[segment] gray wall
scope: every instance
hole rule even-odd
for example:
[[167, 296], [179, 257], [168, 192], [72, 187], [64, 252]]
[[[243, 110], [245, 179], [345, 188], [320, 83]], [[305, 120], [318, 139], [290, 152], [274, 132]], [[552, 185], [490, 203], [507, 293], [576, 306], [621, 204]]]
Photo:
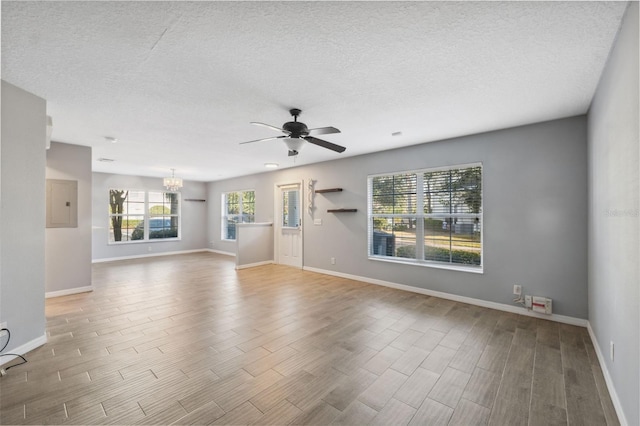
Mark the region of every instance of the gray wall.
[[[315, 195], [316, 208], [313, 218], [322, 219], [322, 226], [315, 226], [304, 208], [304, 262], [306, 266], [506, 304], [511, 304], [513, 284], [521, 284], [525, 294], [554, 298], [554, 313], [585, 319], [587, 315], [587, 248], [587, 183], [586, 116], [566, 119], [465, 137], [268, 173], [209, 183], [209, 241], [213, 249], [234, 252], [234, 245], [220, 240], [221, 193], [241, 189], [256, 189], [256, 221], [273, 221], [274, 184], [304, 179], [316, 179], [316, 189], [342, 187], [344, 192]], [[367, 260], [367, 175], [379, 173], [475, 162], [482, 162], [484, 167], [484, 273], [480, 274]], [[331, 208], [358, 208], [358, 213], [329, 214], [325, 211]], [[330, 265], [330, 257], [336, 257], [336, 265]]]
[[108, 243], [108, 229], [109, 189], [118, 188], [163, 191], [162, 178], [156, 178], [98, 173], [93, 173], [92, 210], [93, 217], [92, 248], [92, 260], [100, 260], [132, 256], [151, 255], [169, 252], [205, 249], [207, 245], [207, 220], [206, 216], [207, 202], [189, 202], [184, 199], [207, 199], [206, 184], [201, 182], [185, 181], [184, 187], [180, 190], [182, 203], [181, 208], [181, 240], [110, 245]]
[[[639, 212], [640, 208], [639, 91], [639, 57], [638, 2], [633, 2], [629, 8], [601, 79], [589, 113], [588, 140], [589, 175], [589, 285], [589, 321], [605, 360], [605, 365], [613, 382], [629, 425], [640, 425], [639, 400], [640, 369], [639, 314], [639, 291], [640, 275], [638, 266], [640, 239]], [[616, 346], [614, 362], [609, 358], [609, 345], [612, 340]]]
[[45, 232], [46, 237], [45, 256], [45, 289], [47, 293], [91, 286], [91, 194], [92, 188], [91, 147], [52, 142], [51, 147], [46, 153], [46, 179], [53, 179], [74, 180], [78, 182], [78, 228], [47, 228]]
[[11, 341], [6, 351], [10, 352], [15, 348], [43, 338], [45, 331], [44, 298], [45, 268], [45, 164], [46, 104], [44, 100], [2, 80], [1, 87], [1, 125], [0, 212], [1, 239], [0, 246], [0, 322], [6, 322], [11, 332]]
[[237, 245], [236, 258], [236, 266], [240, 267], [274, 261], [274, 228], [272, 223], [243, 223], [236, 225], [236, 241]]

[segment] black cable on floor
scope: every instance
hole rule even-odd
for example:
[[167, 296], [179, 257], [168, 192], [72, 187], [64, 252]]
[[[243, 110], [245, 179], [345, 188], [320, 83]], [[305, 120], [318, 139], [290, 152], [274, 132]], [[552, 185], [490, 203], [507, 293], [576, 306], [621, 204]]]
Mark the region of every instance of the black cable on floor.
[[[26, 358], [21, 355], [17, 354], [10, 353], [2, 354], [0, 353], [0, 356], [13, 356], [19, 358], [21, 358], [22, 362], [17, 364], [12, 365], [8, 367], [0, 369], [0, 376], [4, 376], [8, 370], [14, 367], [25, 364], [27, 362]], [[8, 335], [7, 340], [4, 345], [0, 351], [1, 352], [8, 346], [11, 336], [10, 330], [7, 328], [4, 328], [0, 329], [0, 334], [2, 331], [6, 331]]]

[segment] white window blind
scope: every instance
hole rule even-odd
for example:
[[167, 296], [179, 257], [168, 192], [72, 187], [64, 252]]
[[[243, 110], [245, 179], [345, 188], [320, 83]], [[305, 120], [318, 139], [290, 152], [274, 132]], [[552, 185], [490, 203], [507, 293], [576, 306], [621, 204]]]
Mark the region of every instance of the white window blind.
[[482, 165], [476, 164], [372, 176], [368, 178], [369, 245], [369, 257], [373, 259], [394, 260], [429, 265], [446, 265], [482, 269]]

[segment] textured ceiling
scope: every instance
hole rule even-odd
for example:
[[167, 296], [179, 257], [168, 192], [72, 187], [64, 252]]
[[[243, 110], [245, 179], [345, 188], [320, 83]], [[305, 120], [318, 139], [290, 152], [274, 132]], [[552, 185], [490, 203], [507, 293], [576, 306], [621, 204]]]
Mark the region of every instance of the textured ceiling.
[[[286, 167], [316, 162], [586, 113], [627, 4], [623, 2], [12, 2], [2, 1], [2, 79], [46, 99], [48, 114], [53, 117], [53, 141], [93, 146], [93, 171], [153, 176], [166, 176], [173, 167], [185, 179], [208, 181], [264, 171], [264, 162], [274, 162]], [[279, 135], [268, 128], [249, 125], [252, 120], [279, 126], [290, 119], [288, 108], [302, 108], [301, 120], [311, 127], [336, 126], [343, 133], [323, 136], [326, 140], [348, 147], [343, 155], [308, 144], [296, 159], [290, 157], [282, 140], [239, 145], [243, 141]], [[97, 162], [99, 157], [114, 159], [113, 163]], [[119, 138], [116, 144], [105, 141], [106, 136]]]

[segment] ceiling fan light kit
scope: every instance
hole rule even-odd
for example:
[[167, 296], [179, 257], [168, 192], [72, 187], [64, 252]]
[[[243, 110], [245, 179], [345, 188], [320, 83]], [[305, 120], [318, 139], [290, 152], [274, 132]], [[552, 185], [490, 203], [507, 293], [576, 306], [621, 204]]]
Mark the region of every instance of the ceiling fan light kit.
[[298, 138], [284, 138], [284, 141], [286, 145], [289, 150], [289, 156], [294, 156], [298, 154], [303, 147], [304, 145], [304, 139]]
[[309, 129], [305, 123], [296, 121], [302, 110], [295, 108], [288, 110], [295, 120], [284, 123], [282, 128], [259, 122], [251, 122], [251, 124], [262, 126], [284, 133], [284, 136], [272, 137], [249, 141], [240, 143], [243, 144], [278, 139], [283, 139], [288, 149], [288, 156], [297, 156], [304, 145], [305, 141], [324, 148], [340, 153], [344, 152], [346, 148], [341, 146], [313, 136], [311, 135], [319, 135], [340, 133], [340, 130], [334, 127], [326, 127]]

